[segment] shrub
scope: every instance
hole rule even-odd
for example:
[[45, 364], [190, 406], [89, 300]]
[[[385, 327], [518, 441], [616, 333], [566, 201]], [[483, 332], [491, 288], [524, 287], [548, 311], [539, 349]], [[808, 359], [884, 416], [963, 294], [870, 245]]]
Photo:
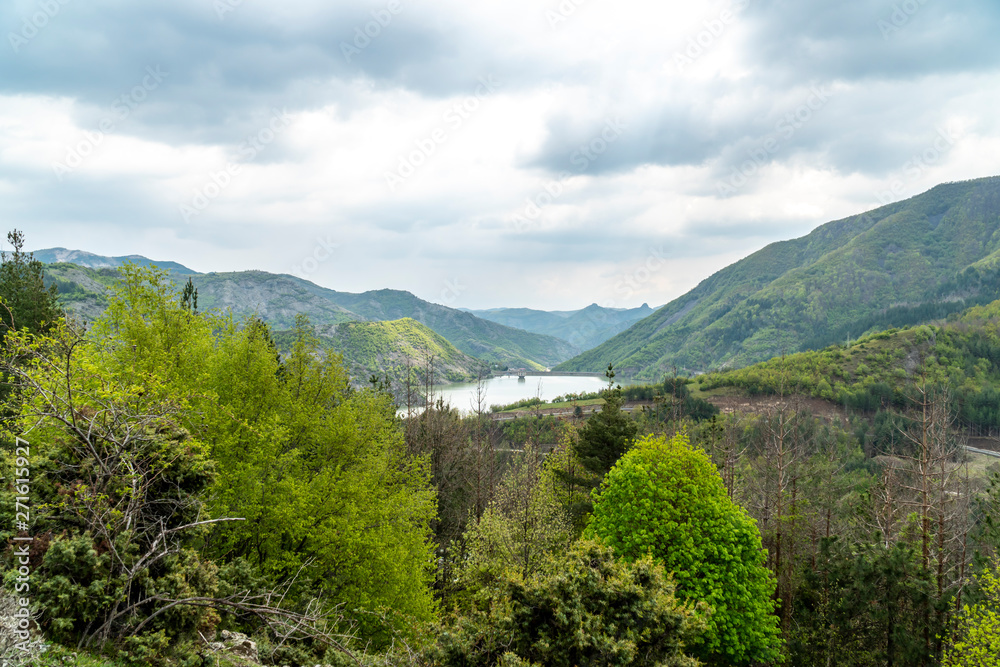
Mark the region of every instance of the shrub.
[[526, 581], [519, 577], [503, 579], [498, 585], [483, 590], [474, 611], [440, 634], [438, 644], [427, 653], [431, 664], [449, 667], [540, 665], [558, 667], [589, 665], [692, 667], [699, 663], [685, 653], [685, 646], [705, 628], [700, 613], [676, 601], [673, 584], [662, 567], [646, 556], [631, 564], [616, 559], [611, 549], [592, 540], [577, 544], [571, 552]]
[[777, 660], [781, 654], [773, 598], [775, 580], [766, 568], [759, 530], [747, 513], [730, 499], [718, 472], [707, 455], [691, 446], [686, 435], [679, 434], [671, 439], [648, 436], [640, 441], [614, 466], [595, 495], [594, 513], [585, 535], [597, 537], [611, 545], [619, 555], [633, 562], [649, 554], [674, 574], [680, 599], [707, 603], [713, 610], [707, 633], [696, 645], [698, 656], [717, 664], [744, 664]]

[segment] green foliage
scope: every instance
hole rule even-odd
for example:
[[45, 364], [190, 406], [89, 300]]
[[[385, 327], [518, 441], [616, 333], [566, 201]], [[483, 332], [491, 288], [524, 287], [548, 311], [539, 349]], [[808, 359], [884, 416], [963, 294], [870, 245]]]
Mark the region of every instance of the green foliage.
[[557, 497], [552, 476], [545, 473], [540, 454], [530, 445], [515, 456], [495, 492], [494, 497], [480, 518], [472, 522], [465, 535], [467, 552], [466, 577], [472, 582], [492, 581], [502, 577], [527, 579], [540, 569], [550, 555], [564, 552], [570, 544], [570, 521]]
[[957, 630], [950, 646], [946, 649], [941, 667], [991, 667], [996, 664], [1000, 653], [1000, 561], [990, 569], [985, 570], [977, 579], [984, 598], [980, 603], [964, 606], [958, 620]]
[[530, 332], [477, 318], [473, 314], [422, 301], [409, 292], [385, 289], [359, 294], [350, 294], [325, 291], [324, 295], [333, 302], [367, 320], [392, 320], [408, 317], [413, 317], [442, 336], [464, 353], [490, 363], [517, 368], [521, 367], [542, 370], [567, 359], [579, 349], [559, 338]]
[[621, 410], [622, 404], [621, 387], [609, 388], [603, 392], [605, 402], [600, 411], [590, 416], [579, 432], [575, 450], [581, 461], [591, 471], [602, 474], [609, 470], [627, 449], [638, 432], [638, 426], [628, 415]]
[[1000, 556], [1000, 465], [987, 473], [987, 485], [975, 500], [974, 514], [975, 518], [974, 528], [971, 536], [973, 543], [978, 546], [974, 559], [980, 567], [985, 568], [991, 560]]
[[[342, 631], [356, 630], [364, 639], [379, 643], [433, 618], [430, 524], [436, 509], [426, 459], [409, 456], [389, 397], [351, 389], [339, 356], [323, 353], [307, 319], [299, 318], [288, 357], [280, 361], [265, 326], [253, 319], [243, 326], [213, 313], [196, 314], [182, 305], [163, 273], [125, 265], [122, 282], [111, 289], [108, 310], [89, 330], [85, 344], [73, 346], [71, 382], [57, 383], [43, 363], [26, 372], [72, 408], [65, 387], [73, 391], [76, 419], [86, 418], [91, 428], [102, 424], [109, 405], [120, 406], [113, 428], [99, 432], [96, 442], [83, 427], [66, 429], [65, 421], [46, 419], [36, 437], [49, 448], [37, 462], [39, 473], [75, 464], [77, 477], [40, 476], [35, 488], [50, 494], [53, 508], [70, 507], [81, 519], [54, 510], [48, 524], [58, 533], [72, 525], [71, 536], [92, 525], [110, 525], [122, 539], [130, 530], [140, 553], [156, 531], [143, 535], [121, 506], [131, 500], [128, 471], [114, 471], [100, 488], [91, 481], [106, 462], [128, 454], [118, 465], [143, 470], [146, 515], [167, 529], [201, 518], [244, 518], [214, 525], [195, 542], [190, 535], [186, 546], [199, 547], [203, 557], [224, 562], [246, 558], [268, 581], [292, 586], [284, 602], [301, 606], [318, 597], [322, 605], [340, 604], [343, 610]], [[169, 596], [211, 586], [208, 570], [197, 575], [195, 566], [178, 551], [177, 559], [165, 559], [143, 584], [151, 595]], [[131, 437], [130, 448], [114, 447], [113, 433], [143, 433], [143, 418], [157, 424], [157, 414], [184, 428], [190, 437]], [[27, 404], [23, 417], [25, 424], [47, 410], [50, 402], [41, 394]], [[172, 613], [158, 617], [164, 628], [190, 629], [193, 624]]]
[[50, 637], [57, 641], [71, 642], [77, 640], [86, 627], [106, 616], [107, 611], [122, 600], [124, 584], [120, 577], [112, 575], [112, 555], [108, 550], [99, 555], [89, 532], [77, 535], [55, 538], [45, 553], [42, 563], [44, 574], [37, 589], [40, 606], [43, 610], [45, 623]]
[[[355, 294], [333, 291], [287, 275], [274, 275], [260, 271], [226, 272], [193, 275], [198, 285], [198, 305], [202, 311], [231, 312], [236, 319], [249, 319], [261, 312], [274, 331], [286, 331], [292, 328], [296, 314], [306, 314], [312, 322], [325, 331], [339, 324], [390, 321], [412, 318], [444, 338], [465, 355], [497, 366], [543, 370], [569, 358], [580, 349], [561, 339], [530, 332], [477, 318], [470, 313], [423, 301], [409, 292], [394, 290], [381, 290]], [[96, 269], [68, 264], [49, 264], [49, 279], [58, 289], [68, 310], [88, 320], [97, 319], [106, 307], [109, 288], [122, 274], [124, 267]], [[191, 277], [193, 272], [168, 261], [165, 265], [173, 269], [167, 275], [175, 290], [180, 290]]]
[[914, 550], [903, 544], [842, 545], [834, 539], [824, 541], [815, 567], [808, 568], [797, 596], [799, 608], [797, 626], [789, 642], [792, 664], [819, 667], [833, 664], [847, 666], [888, 665], [914, 666], [932, 664], [926, 640], [934, 641], [944, 628], [929, 626], [939, 617], [932, 612], [930, 574], [922, 570]]
[[198, 308], [198, 293], [196, 288], [194, 287], [192, 279], [189, 277], [187, 282], [184, 287], [181, 294], [181, 306], [191, 312], [197, 312]]
[[[214, 478], [214, 469], [201, 444], [173, 424], [169, 408], [133, 385], [124, 387], [91, 365], [78, 342], [63, 325], [48, 339], [18, 333], [9, 335], [6, 343], [23, 361], [22, 366], [7, 368], [22, 393], [21, 424], [31, 424], [32, 450], [33, 531], [37, 534], [33, 593], [39, 606], [41, 626], [56, 640], [84, 644], [123, 639], [141, 622], [175, 599], [215, 595], [215, 566], [182, 545], [196, 533], [192, 526], [204, 511], [204, 497]], [[193, 639], [199, 630], [211, 634], [218, 617], [211, 608], [186, 606], [167, 611], [147, 628], [169, 641]], [[6, 477], [13, 477], [16, 460], [8, 451], [4, 463]]]
[[527, 408], [545, 405], [547, 402], [539, 397], [529, 397], [531, 398], [522, 399], [512, 403], [501, 405], [491, 405], [490, 408], [491, 412], [495, 413], [505, 411], [515, 410], [521, 408]]
[[661, 384], [639, 384], [627, 385], [620, 390], [624, 401], [653, 401], [654, 405], [651, 416], [658, 421], [688, 418], [696, 422], [707, 420], [719, 414], [719, 409], [707, 401], [692, 395], [689, 386], [694, 380], [674, 376], [665, 378]]
[[699, 663], [687, 655], [685, 647], [705, 628], [701, 617], [675, 600], [673, 584], [662, 568], [647, 557], [630, 564], [617, 560], [611, 549], [592, 541], [580, 543], [567, 555], [557, 559], [535, 576], [506, 578], [483, 591], [474, 611], [440, 634], [438, 644], [428, 655], [431, 665], [462, 667], [505, 665], [542, 665], [559, 667], [594, 665], [693, 667]]
[[584, 466], [575, 452], [576, 434], [571, 431], [564, 434], [555, 448], [550, 452], [545, 463], [546, 474], [550, 477], [554, 495], [570, 519], [572, 524], [574, 537], [578, 537], [583, 532], [593, 507], [591, 492], [600, 484], [601, 477]]
[[701, 388], [706, 391], [722, 387], [736, 387], [750, 395], [770, 395], [795, 391], [836, 402], [858, 411], [870, 413], [910, 407], [908, 389], [920, 374], [931, 383], [947, 387], [953, 396], [951, 407], [962, 424], [980, 432], [996, 432], [1000, 427], [1000, 336], [1000, 300], [987, 306], [969, 309], [953, 321], [939, 325], [881, 332], [858, 340], [850, 347], [835, 346], [821, 351], [803, 352], [738, 370], [708, 375], [701, 379]]
[[503, 420], [498, 423], [499, 434], [502, 440], [513, 446], [529, 442], [537, 444], [549, 444], [558, 442], [567, 427], [565, 423], [561, 421], [556, 417], [549, 415], [526, 416]]
[[713, 664], [745, 664], [778, 660], [781, 647], [772, 598], [776, 582], [766, 568], [759, 530], [743, 509], [732, 502], [717, 471], [705, 453], [691, 447], [686, 436], [680, 434], [671, 439], [650, 437], [643, 438], [613, 466], [596, 495], [593, 517], [585, 534], [601, 538], [627, 560], [636, 560], [649, 554], [673, 573], [680, 599], [707, 603], [713, 610], [707, 634], [696, 644], [696, 654]]
[[51, 328], [62, 314], [58, 304], [57, 288], [53, 286], [46, 288], [42, 263], [34, 259], [33, 254], [22, 251], [24, 239], [23, 233], [15, 230], [7, 234], [8, 242], [12, 245], [13, 251], [9, 256], [6, 252], [0, 253], [0, 323], [0, 338], [12, 329], [33, 332], [44, 332]]
[[[418, 369], [423, 373], [427, 372], [427, 366], [431, 366], [432, 382], [461, 382], [473, 380], [484, 370], [482, 362], [461, 352], [444, 338], [410, 317], [398, 320], [377, 322], [353, 322], [341, 324], [330, 330], [321, 340], [323, 346], [342, 355], [352, 377], [366, 380], [372, 373], [385, 374], [397, 389], [404, 383], [409, 368]], [[290, 334], [279, 334], [278, 338], [286, 347], [290, 342]]]

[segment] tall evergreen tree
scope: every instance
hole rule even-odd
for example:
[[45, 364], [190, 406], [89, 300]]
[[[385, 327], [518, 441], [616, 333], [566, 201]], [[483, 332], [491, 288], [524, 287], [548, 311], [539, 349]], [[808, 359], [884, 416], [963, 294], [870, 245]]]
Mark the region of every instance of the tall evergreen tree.
[[610, 363], [605, 374], [609, 381], [609, 387], [602, 392], [605, 402], [600, 412], [591, 416], [579, 432], [579, 439], [575, 446], [576, 452], [584, 466], [596, 473], [605, 474], [624, 453], [637, 434], [638, 425], [620, 409], [624, 401], [620, 385], [614, 386], [614, 368]]
[[58, 298], [56, 285], [45, 288], [42, 262], [34, 258], [32, 254], [23, 252], [24, 238], [23, 231], [13, 230], [7, 234], [7, 239], [14, 249], [12, 253], [0, 251], [0, 298], [4, 302], [0, 306], [0, 338], [12, 329], [29, 331], [35, 333], [44, 332], [51, 329], [52, 325], [62, 314], [58, 305]]

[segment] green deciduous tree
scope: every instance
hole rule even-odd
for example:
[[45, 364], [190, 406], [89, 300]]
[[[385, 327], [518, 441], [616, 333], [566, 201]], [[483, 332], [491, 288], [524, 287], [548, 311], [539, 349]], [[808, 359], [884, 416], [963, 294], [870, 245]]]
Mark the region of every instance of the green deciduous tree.
[[571, 430], [563, 433], [557, 445], [546, 458], [546, 474], [551, 477], [555, 496], [571, 520], [574, 534], [577, 538], [582, 533], [593, 507], [592, 492], [601, 481], [601, 477], [584, 466], [575, 452], [576, 432]]
[[[225, 563], [246, 559], [275, 586], [294, 583], [286, 600], [307, 603], [315, 597], [328, 609], [338, 605], [350, 620], [338, 629], [380, 642], [433, 618], [436, 608], [428, 585], [432, 578], [430, 528], [436, 505], [426, 459], [408, 454], [390, 397], [369, 391], [353, 391], [338, 355], [325, 355], [307, 320], [298, 318], [289, 353], [280, 359], [265, 325], [255, 319], [242, 324], [217, 313], [196, 313], [183, 305], [163, 272], [125, 265], [121, 282], [110, 291], [108, 309], [73, 350], [73, 367], [81, 370], [57, 390], [60, 396], [89, 396], [87, 419], [108, 430], [115, 428], [130, 434], [137, 426], [134, 417], [169, 413], [170, 423], [190, 434], [192, 456], [199, 452], [213, 463], [216, 473], [210, 486], [196, 497], [204, 518], [238, 517], [245, 520], [214, 525], [197, 545], [203, 556]], [[127, 407], [121, 419], [104, 424], [111, 404]], [[40, 366], [24, 372], [32, 377], [46, 371]]]
[[553, 560], [537, 577], [506, 577], [482, 593], [473, 612], [439, 635], [439, 641], [428, 657], [430, 664], [451, 667], [480, 667], [527, 665], [566, 667], [590, 665], [694, 667], [699, 663], [686, 653], [686, 646], [705, 629], [701, 614], [680, 603], [674, 596], [674, 586], [662, 567], [646, 556], [631, 564], [616, 559], [612, 550], [596, 542], [579, 542], [569, 554]]
[[[34, 565], [38, 571], [38, 583], [32, 589], [41, 610], [41, 623], [53, 638], [84, 644], [124, 639], [141, 622], [180, 597], [215, 595], [215, 566], [205, 562], [189, 547], [209, 523], [204, 511], [207, 491], [214, 479], [214, 466], [203, 445], [181, 427], [176, 402], [162, 400], [130, 377], [115, 377], [93, 363], [92, 347], [64, 322], [45, 337], [15, 331], [6, 335], [3, 368], [19, 398], [19, 414], [7, 424], [6, 438], [24, 437], [24, 452], [10, 451], [4, 458], [4, 477], [11, 479], [18, 475], [31, 479], [33, 532], [39, 536]], [[177, 640], [194, 640], [199, 629], [211, 633], [218, 618], [211, 608], [186, 606], [165, 614], [149, 628]]]
[[540, 454], [530, 445], [516, 455], [482, 516], [472, 522], [465, 535], [468, 552], [467, 574], [473, 581], [493, 580], [503, 576], [525, 579], [538, 571], [551, 555], [565, 552], [569, 547], [571, 536], [570, 520], [556, 496], [552, 476], [544, 470]]
[[639, 440], [610, 471], [595, 496], [594, 515], [584, 535], [600, 538], [613, 547], [618, 554], [631, 561], [649, 554], [674, 574], [679, 598], [706, 603], [713, 609], [707, 634], [696, 644], [696, 654], [712, 664], [746, 664], [778, 660], [781, 647], [774, 608], [775, 581], [764, 565], [766, 555], [761, 546], [761, 536], [753, 520], [730, 499], [717, 470], [705, 453], [692, 447], [684, 434], [675, 435], [672, 439], [649, 437]]
[[991, 667], [997, 664], [1000, 659], [1000, 561], [996, 561], [992, 568], [984, 571], [978, 578], [983, 600], [973, 605], [966, 605], [958, 619], [958, 627], [951, 645], [946, 649], [942, 663], [942, 667]]

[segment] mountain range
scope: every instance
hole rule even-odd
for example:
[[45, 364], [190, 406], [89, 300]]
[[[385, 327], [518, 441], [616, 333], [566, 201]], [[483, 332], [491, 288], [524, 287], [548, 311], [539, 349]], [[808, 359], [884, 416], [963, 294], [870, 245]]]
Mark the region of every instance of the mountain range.
[[[413, 384], [421, 385], [428, 366], [432, 368], [434, 381], [451, 383], [473, 381], [487, 370], [485, 363], [460, 351], [441, 335], [409, 317], [396, 320], [383, 321], [347, 322], [318, 329], [317, 333], [326, 348], [341, 354], [351, 377], [365, 383], [372, 375], [392, 380], [392, 388], [401, 398], [405, 398], [405, 378], [409, 375]], [[288, 348], [292, 332], [280, 332], [274, 336], [279, 348]]]
[[[155, 262], [141, 257], [141, 265], [170, 266], [168, 276], [178, 285], [190, 278], [198, 291], [200, 309], [230, 310], [237, 318], [256, 314], [277, 332], [292, 328], [296, 314], [306, 314], [319, 329], [348, 322], [387, 321], [409, 317], [436, 332], [465, 354], [494, 365], [545, 369], [571, 357], [581, 349], [558, 338], [517, 329], [478, 318], [470, 313], [425, 301], [406, 291], [381, 290], [355, 294], [331, 290], [294, 276], [255, 271], [201, 274], [171, 262]], [[115, 262], [121, 259], [78, 252], [73, 258], [82, 264], [57, 263], [45, 265], [46, 281], [56, 284], [66, 310], [86, 320], [98, 317], [106, 305], [105, 291], [119, 276]], [[64, 256], [75, 251], [44, 250], [33, 253], [39, 259]]]
[[[913, 198], [825, 224], [801, 238], [773, 243], [707, 278], [690, 291], [659, 308], [607, 309], [594, 304], [578, 311], [541, 311], [515, 307], [465, 311], [427, 302], [406, 291], [384, 289], [358, 294], [334, 291], [296, 277], [256, 271], [202, 274], [174, 262], [155, 262], [139, 256], [109, 257], [61, 248], [37, 251], [35, 257], [47, 263], [46, 278], [57, 285], [66, 308], [86, 319], [96, 317], [104, 308], [104, 293], [125, 261], [165, 268], [177, 284], [191, 278], [198, 290], [201, 308], [230, 309], [237, 317], [256, 313], [278, 332], [290, 328], [297, 313], [305, 313], [321, 331], [349, 322], [389, 322], [409, 318], [434, 332], [464, 355], [495, 366], [598, 372], [613, 364], [622, 377], [653, 380], [673, 371], [692, 373], [745, 366], [779, 356], [857, 338], [868, 332], [925, 322], [1000, 298], [1000, 176], [969, 181], [943, 184]], [[449, 372], [456, 376], [471, 367], [462, 360]], [[368, 369], [372, 362], [367, 358], [357, 362]], [[394, 329], [378, 331], [380, 341]]]
[[567, 341], [583, 350], [592, 348], [628, 328], [636, 322], [652, 314], [654, 310], [644, 303], [640, 307], [629, 309], [600, 307], [596, 303], [576, 311], [543, 311], [524, 308], [498, 308], [486, 310], [472, 310], [468, 311], [480, 318], [536, 333], [551, 335]]
[[703, 280], [698, 286], [614, 337], [558, 366], [557, 371], [597, 371], [611, 364], [627, 377], [656, 378], [674, 369], [695, 373], [714, 369], [739, 367], [796, 351], [814, 349], [890, 327], [920, 323], [1000, 298], [1000, 176], [969, 181], [943, 184], [913, 198], [822, 225], [802, 238], [774, 243]]

